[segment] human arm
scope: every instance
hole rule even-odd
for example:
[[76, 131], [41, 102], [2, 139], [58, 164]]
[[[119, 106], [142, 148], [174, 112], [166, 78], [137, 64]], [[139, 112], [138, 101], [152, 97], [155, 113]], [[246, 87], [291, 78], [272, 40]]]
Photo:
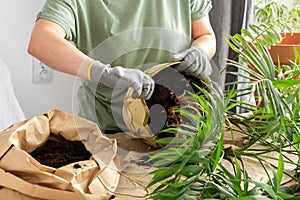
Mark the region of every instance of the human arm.
[[136, 69], [126, 69], [120, 66], [112, 68], [109, 64], [104, 64], [99, 61], [96, 61], [86, 55], [65, 39], [66, 33], [64, 29], [58, 24], [46, 19], [38, 19], [33, 29], [27, 52], [41, 61], [50, 67], [58, 71], [76, 76], [93, 81], [97, 81], [111, 88], [118, 87], [133, 87], [133, 98], [140, 98], [149, 99], [153, 93], [154, 87], [154, 82], [151, 77], [150, 77], [140, 70]]
[[216, 40], [214, 32], [210, 23], [209, 17], [208, 15], [200, 19], [192, 21], [192, 35], [193, 41], [191, 47], [201, 47], [209, 60], [212, 58], [216, 51]]
[[192, 21], [192, 37], [193, 41], [190, 48], [183, 51], [178, 54], [173, 55], [172, 58], [173, 61], [183, 61], [174, 68], [183, 73], [184, 72], [189, 75], [192, 75], [198, 78], [203, 80], [208, 78], [212, 71], [209, 61], [215, 53], [216, 49], [216, 41], [214, 32], [210, 23], [209, 16], [207, 15], [200, 19]]
[[88, 65], [93, 60], [80, 51], [73, 45], [65, 39], [66, 33], [64, 29], [58, 24], [49, 20], [45, 19], [38, 19], [36, 22], [31, 35], [30, 41], [28, 47], [28, 53], [41, 61], [48, 66], [58, 71], [76, 76], [87, 79], [87, 71]]

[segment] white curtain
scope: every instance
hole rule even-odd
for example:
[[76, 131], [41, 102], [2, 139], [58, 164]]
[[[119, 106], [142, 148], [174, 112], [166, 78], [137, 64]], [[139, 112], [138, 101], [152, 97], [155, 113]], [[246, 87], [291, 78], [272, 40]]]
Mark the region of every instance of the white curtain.
[[14, 89], [11, 80], [11, 76], [7, 66], [6, 66], [4, 62], [0, 57], [0, 131], [1, 131], [13, 124], [20, 121], [25, 120], [25, 117], [23, 112], [15, 95]]

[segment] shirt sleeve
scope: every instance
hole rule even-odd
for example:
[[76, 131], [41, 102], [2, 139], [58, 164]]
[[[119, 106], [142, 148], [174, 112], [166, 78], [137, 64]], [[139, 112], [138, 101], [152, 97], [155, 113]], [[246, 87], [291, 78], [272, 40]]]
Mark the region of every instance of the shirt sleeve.
[[196, 20], [200, 19], [208, 14], [212, 8], [212, 4], [211, 0], [191, 0], [191, 8], [192, 20]]
[[73, 41], [74, 41], [75, 37], [76, 37], [75, 24], [75, 12], [74, 5], [70, 2], [63, 0], [47, 0], [43, 7], [41, 12], [38, 13], [37, 18], [37, 19], [41, 18], [50, 20], [58, 24], [65, 30], [66, 34], [66, 39]]

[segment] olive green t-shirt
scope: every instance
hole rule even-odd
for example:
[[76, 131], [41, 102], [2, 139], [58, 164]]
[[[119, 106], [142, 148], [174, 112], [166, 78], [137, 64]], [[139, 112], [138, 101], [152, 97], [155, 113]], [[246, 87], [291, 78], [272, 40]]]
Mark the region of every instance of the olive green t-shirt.
[[[191, 40], [191, 21], [199, 19], [208, 14], [212, 6], [211, 0], [47, 0], [42, 10], [38, 15], [38, 18], [48, 19], [57, 23], [63, 27], [66, 33], [66, 39], [73, 42], [79, 50], [96, 60], [115, 66], [120, 66], [128, 68], [138, 68], [143, 70], [160, 63], [169, 62], [170, 55], [182, 51], [190, 46]], [[116, 130], [125, 129], [122, 119], [121, 109], [123, 92], [110, 89], [100, 84], [93, 82], [82, 80], [77, 92], [78, 104], [78, 114], [99, 124], [100, 128], [106, 130]]]

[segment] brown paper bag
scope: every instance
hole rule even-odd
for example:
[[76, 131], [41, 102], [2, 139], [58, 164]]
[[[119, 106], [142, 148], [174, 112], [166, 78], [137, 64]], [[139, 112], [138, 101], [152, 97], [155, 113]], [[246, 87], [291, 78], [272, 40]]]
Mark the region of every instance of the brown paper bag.
[[[118, 186], [120, 176], [119, 169], [120, 171], [119, 161], [117, 155], [117, 149], [116, 140], [106, 138], [95, 123], [57, 110], [52, 110], [44, 115], [34, 117], [30, 119], [13, 125], [7, 129], [0, 133], [0, 187], [0, 196], [8, 200], [25, 199], [82, 200], [94, 200], [109, 199]], [[62, 137], [66, 140], [71, 141], [81, 141], [85, 147], [92, 155], [90, 160], [84, 160], [69, 164], [59, 168], [55, 168], [43, 165], [29, 154], [47, 142], [50, 137]]]

